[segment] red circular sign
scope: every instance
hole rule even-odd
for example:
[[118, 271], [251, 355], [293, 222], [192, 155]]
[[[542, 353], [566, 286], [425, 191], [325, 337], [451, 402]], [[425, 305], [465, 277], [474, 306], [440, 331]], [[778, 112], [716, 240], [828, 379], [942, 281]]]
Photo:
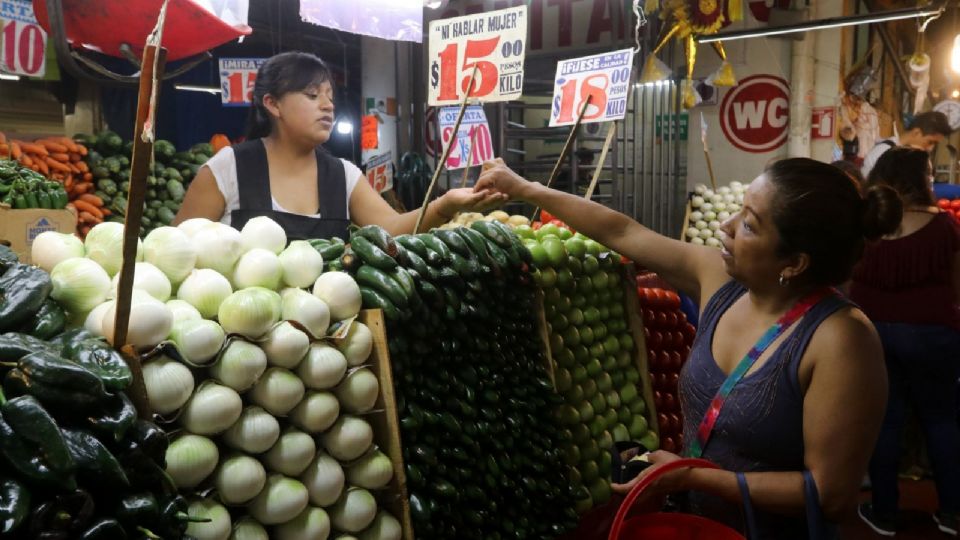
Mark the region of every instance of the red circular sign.
[[722, 100], [720, 112], [720, 122], [721, 128], [728, 140], [736, 147], [742, 150], [755, 153], [763, 153], [776, 149], [786, 141], [789, 121], [789, 87], [784, 79], [770, 75], [754, 75], [743, 79], [736, 87], [729, 90]]

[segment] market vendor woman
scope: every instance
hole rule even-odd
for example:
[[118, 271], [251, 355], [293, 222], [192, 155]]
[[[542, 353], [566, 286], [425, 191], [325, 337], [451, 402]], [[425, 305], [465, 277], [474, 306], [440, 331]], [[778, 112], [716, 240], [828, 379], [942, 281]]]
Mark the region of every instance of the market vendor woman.
[[[334, 93], [330, 71], [321, 59], [309, 53], [287, 52], [272, 57], [259, 68], [253, 94], [253, 103], [247, 141], [220, 151], [202, 167], [190, 186], [174, 224], [200, 217], [222, 222], [239, 229], [252, 217], [268, 216], [282, 225], [290, 238], [346, 238], [349, 223], [379, 225], [394, 235], [413, 232], [419, 209], [400, 215], [366, 182], [360, 170], [352, 163], [332, 156], [320, 147], [329, 139], [334, 123]], [[429, 204], [421, 229], [425, 230], [449, 221], [457, 211], [482, 211], [503, 201], [503, 195], [454, 188]]]
[[[867, 241], [894, 231], [903, 212], [897, 192], [885, 186], [870, 187], [863, 198], [853, 180], [834, 166], [803, 158], [777, 161], [750, 184], [742, 209], [720, 227], [723, 250], [671, 240], [604, 206], [524, 180], [501, 163], [482, 173], [476, 188], [496, 191], [539, 205], [584, 234], [612, 248], [661, 276], [702, 305], [699, 331], [681, 375], [679, 389], [683, 412], [685, 454], [709, 459], [723, 469], [687, 468], [664, 474], [651, 486], [657, 494], [691, 490], [687, 510], [744, 530], [741, 511], [744, 492], [756, 511], [757, 539], [808, 539], [808, 523], [819, 530], [826, 521], [836, 522], [852, 511], [884, 415], [887, 387], [882, 348], [873, 325], [862, 312], [829, 287], [846, 282]], [[649, 456], [658, 467], [679, 457], [662, 450]], [[809, 522], [804, 516], [808, 507], [821, 515]], [[634, 483], [612, 487], [626, 493]], [[726, 392], [728, 376], [735, 384]], [[806, 489], [818, 487], [819, 497]]]

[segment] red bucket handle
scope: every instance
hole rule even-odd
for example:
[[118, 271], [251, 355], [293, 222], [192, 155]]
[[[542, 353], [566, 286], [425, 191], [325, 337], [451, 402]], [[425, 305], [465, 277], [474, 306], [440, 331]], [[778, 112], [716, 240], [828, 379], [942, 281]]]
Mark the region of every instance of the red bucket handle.
[[685, 468], [698, 468], [721, 469], [718, 465], [704, 459], [684, 458], [673, 461], [654, 470], [639, 481], [631, 490], [621, 504], [612, 525], [608, 540], [619, 540], [623, 524], [636, 499], [661, 476], [678, 469]]

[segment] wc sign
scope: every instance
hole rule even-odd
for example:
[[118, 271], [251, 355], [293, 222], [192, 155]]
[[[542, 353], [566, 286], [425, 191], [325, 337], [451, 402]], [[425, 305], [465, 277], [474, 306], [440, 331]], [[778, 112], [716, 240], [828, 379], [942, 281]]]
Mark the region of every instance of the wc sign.
[[789, 87], [784, 79], [769, 75], [755, 75], [742, 79], [738, 85], [727, 92], [721, 103], [720, 118], [721, 129], [729, 141], [736, 147], [747, 152], [762, 153], [771, 151], [781, 146], [787, 140], [789, 117]]

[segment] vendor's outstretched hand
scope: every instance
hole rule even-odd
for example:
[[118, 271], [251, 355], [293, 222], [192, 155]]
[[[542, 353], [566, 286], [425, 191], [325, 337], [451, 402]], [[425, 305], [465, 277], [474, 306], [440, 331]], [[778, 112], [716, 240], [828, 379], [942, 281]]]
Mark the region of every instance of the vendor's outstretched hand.
[[447, 191], [439, 200], [441, 214], [451, 217], [458, 212], [485, 212], [503, 205], [508, 200], [507, 195], [490, 190], [475, 190], [468, 188], [458, 188]]
[[488, 161], [483, 164], [483, 170], [474, 188], [475, 191], [490, 191], [499, 193], [507, 196], [512, 199], [520, 199], [520, 192], [524, 185], [530, 183], [518, 175], [507, 166], [500, 158], [493, 161]]

